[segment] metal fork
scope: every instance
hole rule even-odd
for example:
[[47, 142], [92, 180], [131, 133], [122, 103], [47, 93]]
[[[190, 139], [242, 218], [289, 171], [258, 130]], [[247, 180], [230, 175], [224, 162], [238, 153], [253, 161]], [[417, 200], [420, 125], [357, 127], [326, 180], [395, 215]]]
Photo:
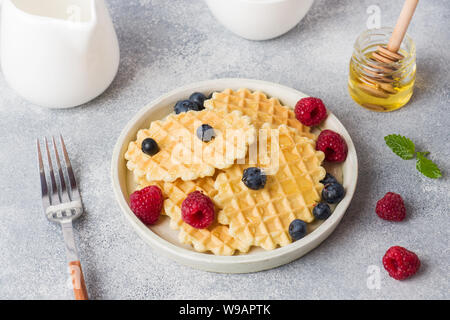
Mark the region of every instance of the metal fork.
[[68, 179], [68, 183], [66, 186], [66, 180], [61, 163], [56, 142], [54, 136], [52, 138], [54, 154], [57, 166], [57, 175], [59, 179], [59, 185], [57, 182], [54, 171], [50, 153], [49, 145], [47, 138], [43, 138], [46, 152], [49, 172], [49, 184], [47, 181], [39, 139], [37, 139], [37, 148], [42, 197], [44, 211], [48, 220], [57, 223], [61, 225], [65, 243], [67, 258], [69, 262], [69, 267], [75, 298], [77, 300], [87, 300], [88, 296], [79, 258], [75, 243], [73, 231], [72, 221], [78, 218], [83, 212], [83, 208], [80, 195], [70, 161], [62, 135], [60, 135], [60, 141]]

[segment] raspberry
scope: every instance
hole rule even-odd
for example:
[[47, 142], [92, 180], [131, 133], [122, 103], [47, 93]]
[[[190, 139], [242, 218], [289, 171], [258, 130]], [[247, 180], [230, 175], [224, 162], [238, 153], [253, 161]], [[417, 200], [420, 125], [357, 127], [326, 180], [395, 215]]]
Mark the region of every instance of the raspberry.
[[193, 227], [199, 229], [203, 229], [209, 227], [212, 223], [214, 221], [215, 215], [214, 205], [210, 198], [205, 195], [199, 191], [194, 191], [188, 195], [182, 204], [181, 210], [182, 216], [182, 220]]
[[330, 162], [342, 162], [346, 160], [347, 155], [348, 151], [348, 147], [344, 139], [337, 133], [333, 131], [329, 130], [323, 130], [319, 135], [316, 145], [316, 149], [325, 153], [325, 159]]
[[400, 246], [394, 246], [389, 248], [383, 257], [382, 261], [384, 267], [388, 272], [391, 277], [397, 280], [403, 280], [415, 274], [419, 270], [420, 266], [420, 261], [416, 254]]
[[392, 192], [388, 192], [384, 197], [377, 202], [375, 211], [380, 218], [391, 221], [402, 221], [406, 215], [406, 211], [404, 203], [402, 197], [398, 194]]
[[161, 191], [159, 187], [153, 185], [134, 192], [130, 196], [130, 208], [134, 213], [144, 224], [149, 225], [155, 224], [160, 215], [163, 205], [163, 196]]
[[303, 125], [310, 126], [319, 125], [327, 116], [327, 112], [326, 108], [321, 99], [312, 97], [306, 97], [308, 98], [303, 98], [298, 101], [295, 107], [295, 111], [296, 117]]

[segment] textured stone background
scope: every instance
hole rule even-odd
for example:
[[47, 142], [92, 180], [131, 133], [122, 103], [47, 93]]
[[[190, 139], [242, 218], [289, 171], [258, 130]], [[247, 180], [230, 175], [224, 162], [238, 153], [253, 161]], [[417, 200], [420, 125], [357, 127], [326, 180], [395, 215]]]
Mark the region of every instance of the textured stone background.
[[[409, 32], [417, 43], [418, 74], [414, 96], [407, 107], [390, 114], [377, 114], [358, 107], [347, 94], [347, 70], [354, 40], [366, 26], [366, 8], [372, 4], [380, 5], [383, 25], [393, 25], [401, 6], [401, 1], [316, 1], [304, 20], [289, 33], [277, 39], [264, 42], [247, 41], [232, 34], [216, 22], [202, 0], [109, 0], [109, 5], [121, 45], [121, 66], [115, 82], [103, 95], [86, 105], [68, 110], [47, 110], [31, 105], [16, 95], [0, 77], [0, 298], [51, 299], [72, 299], [72, 293], [67, 287], [66, 262], [60, 228], [46, 221], [41, 207], [35, 153], [35, 138], [61, 132], [66, 138], [80, 184], [86, 213], [75, 225], [90, 297], [97, 299], [183, 299], [254, 298], [279, 299], [366, 298], [383, 299], [406, 298], [450, 298], [449, 263], [449, 165], [449, 111], [450, 4], [446, 0], [420, 2]], [[301, 259], [280, 268], [255, 274], [229, 275], [202, 272], [185, 267], [154, 253], [137, 235], [126, 221], [114, 199], [109, 176], [110, 160], [114, 144], [121, 130], [134, 113], [151, 100], [176, 87], [196, 81], [222, 77], [245, 77], [277, 82], [322, 98], [348, 129], [357, 148], [360, 168], [357, 192], [351, 205], [338, 228], [322, 245]], [[390, 245], [402, 245], [418, 253], [424, 265], [415, 277], [403, 282], [394, 281], [381, 269], [381, 289], [369, 290], [366, 285], [369, 265], [381, 266], [381, 257]], [[388, 150], [382, 138], [388, 133], [400, 133], [411, 138], [421, 150], [428, 150], [444, 172], [444, 178], [435, 181], [417, 174], [414, 161], [403, 161]], [[375, 202], [388, 191], [402, 193], [407, 204], [408, 219], [398, 224], [383, 221], [374, 214]]]

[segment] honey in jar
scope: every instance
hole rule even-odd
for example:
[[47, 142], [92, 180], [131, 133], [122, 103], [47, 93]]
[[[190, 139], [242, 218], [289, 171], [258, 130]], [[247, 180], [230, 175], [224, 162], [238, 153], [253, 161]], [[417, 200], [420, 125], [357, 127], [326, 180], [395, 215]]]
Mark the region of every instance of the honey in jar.
[[392, 111], [402, 107], [409, 101], [412, 96], [416, 73], [416, 63], [415, 46], [413, 40], [406, 34], [398, 52], [400, 59], [395, 62], [383, 62], [373, 59], [372, 55], [378, 48], [386, 45], [392, 32], [392, 28], [384, 28], [367, 30], [360, 35], [355, 42], [353, 54], [350, 63], [348, 87], [351, 96], [355, 102], [364, 107], [373, 111], [386, 112]]

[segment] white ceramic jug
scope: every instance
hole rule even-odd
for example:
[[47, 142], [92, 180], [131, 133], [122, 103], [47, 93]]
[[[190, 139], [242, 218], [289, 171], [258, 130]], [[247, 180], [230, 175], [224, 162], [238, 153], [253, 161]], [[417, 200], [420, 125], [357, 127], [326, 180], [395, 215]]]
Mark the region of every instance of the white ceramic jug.
[[117, 72], [119, 64], [119, 47], [117, 37], [109, 13], [103, 0], [2, 0], [2, 10], [0, 44], [2, 72], [9, 85], [27, 100], [37, 105], [52, 108], [64, 108], [73, 107], [88, 102], [102, 93], [112, 82]]

